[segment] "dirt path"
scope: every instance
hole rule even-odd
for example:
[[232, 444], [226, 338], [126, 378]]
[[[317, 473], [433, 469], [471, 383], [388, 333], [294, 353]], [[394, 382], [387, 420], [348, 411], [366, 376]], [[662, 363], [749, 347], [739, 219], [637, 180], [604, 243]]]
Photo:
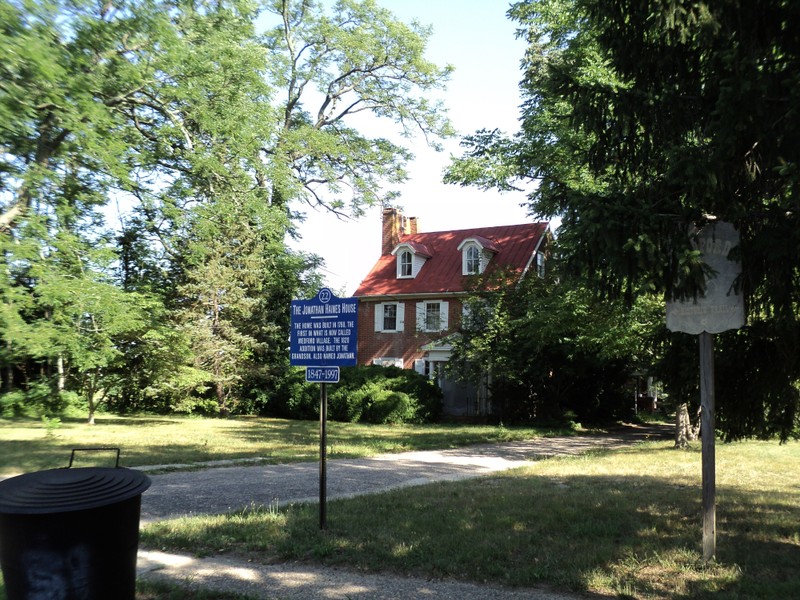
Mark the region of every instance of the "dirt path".
[[[327, 498], [333, 499], [380, 492], [392, 489], [434, 482], [476, 477], [525, 465], [529, 461], [560, 455], [580, 454], [591, 450], [623, 447], [639, 441], [669, 435], [670, 431], [662, 427], [630, 427], [618, 429], [606, 435], [549, 437], [508, 443], [479, 445], [441, 451], [417, 451], [382, 455], [372, 458], [327, 460]], [[222, 514], [255, 505], [267, 506], [319, 501], [319, 466], [318, 462], [292, 464], [225, 467], [151, 475], [152, 486], [142, 497], [141, 523], [187, 515]]]
[[[368, 573], [296, 563], [261, 566], [220, 557], [200, 558], [144, 550], [139, 552], [138, 571], [140, 579], [168, 581], [189, 587], [243, 594], [262, 600], [427, 600], [433, 598], [448, 600], [580, 600], [588, 597], [555, 591], [548, 588], [507, 588], [456, 581], [434, 580]], [[615, 430], [606, 435], [544, 438], [439, 451], [425, 451], [389, 454], [367, 459], [329, 460], [327, 464], [327, 498], [332, 499], [367, 494], [427, 483], [476, 477], [525, 465], [530, 461], [560, 455], [575, 455], [595, 450], [619, 448], [643, 441], [671, 436], [671, 428], [631, 426]], [[230, 467], [152, 475], [153, 486], [142, 497], [142, 524], [177, 516], [226, 513], [254, 505], [279, 505], [302, 502], [316, 502], [319, 498], [319, 464], [311, 463]]]

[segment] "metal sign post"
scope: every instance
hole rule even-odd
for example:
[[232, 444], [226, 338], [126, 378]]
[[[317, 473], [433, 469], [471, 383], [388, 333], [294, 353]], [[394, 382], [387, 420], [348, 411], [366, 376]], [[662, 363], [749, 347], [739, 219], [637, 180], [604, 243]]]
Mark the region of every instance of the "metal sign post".
[[320, 397], [320, 454], [319, 487], [320, 496], [319, 521], [320, 529], [327, 528], [327, 384], [339, 382], [340, 366], [355, 366], [357, 362], [357, 340], [358, 298], [338, 298], [327, 288], [322, 288], [314, 299], [291, 301], [290, 366], [306, 366], [306, 381], [321, 384]]
[[327, 469], [326, 460], [327, 438], [327, 384], [322, 382], [320, 394], [320, 452], [319, 485], [319, 526], [322, 531], [327, 528]]
[[698, 335], [699, 339], [701, 405], [703, 548], [704, 561], [712, 561], [716, 553], [715, 445], [715, 395], [713, 334], [743, 327], [745, 321], [743, 297], [735, 291], [735, 281], [741, 271], [741, 264], [728, 258], [729, 251], [739, 244], [739, 234], [731, 223], [712, 222], [697, 233], [696, 247], [700, 250], [703, 260], [713, 271], [715, 275], [707, 280], [705, 295], [694, 300], [668, 302], [666, 308], [667, 329]]

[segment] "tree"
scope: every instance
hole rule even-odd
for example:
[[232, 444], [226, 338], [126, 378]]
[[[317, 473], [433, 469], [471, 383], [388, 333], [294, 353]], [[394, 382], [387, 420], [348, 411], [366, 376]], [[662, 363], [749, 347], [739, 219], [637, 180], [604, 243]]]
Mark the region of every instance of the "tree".
[[[293, 231], [293, 222], [287, 214], [293, 202], [300, 199], [339, 212], [359, 214], [363, 206], [385, 201], [382, 185], [404, 179], [403, 165], [410, 155], [405, 149], [382, 139], [369, 139], [346, 122], [363, 112], [397, 121], [407, 133], [415, 126], [424, 134], [434, 137], [449, 134], [449, 125], [438, 105], [432, 105], [414, 91], [436, 89], [447, 77], [448, 69], [439, 69], [422, 58], [428, 32], [414, 25], [406, 27], [372, 2], [339, 2], [329, 18], [315, 2], [286, 2], [269, 3], [268, 8], [281, 22], [263, 37], [268, 53], [260, 71], [248, 67], [235, 72], [227, 65], [214, 95], [230, 99], [207, 108], [193, 98], [181, 97], [171, 110], [183, 124], [182, 133], [188, 139], [200, 138], [213, 152], [180, 151], [190, 167], [199, 155], [201, 168], [182, 173], [176, 185], [152, 204], [143, 203], [142, 215], [169, 255], [175, 283], [174, 305], [195, 354], [194, 366], [207, 372], [220, 410], [255, 405], [243, 402], [249, 391], [276, 387], [274, 379], [287, 371], [284, 340], [288, 337], [288, 310], [290, 299], [309, 292], [308, 285], [319, 281], [308, 273], [319, 264], [317, 259], [291, 253], [284, 246], [284, 233]], [[214, 41], [227, 45], [232, 37], [225, 29], [232, 25], [220, 17], [203, 36], [198, 66], [219, 54]], [[238, 35], [250, 45], [252, 24], [236, 24]], [[285, 101], [276, 113], [273, 103], [264, 101], [273, 91]], [[320, 101], [315, 115], [306, 112], [303, 102]], [[169, 69], [184, 70], [187, 61], [179, 55]], [[256, 107], [230, 115], [231, 97], [234, 105]]]
[[[27, 217], [14, 242], [3, 245], [4, 266], [7, 278], [3, 286], [3, 331], [7, 353], [4, 358], [23, 378], [24, 388], [38, 396], [38, 409], [45, 413], [57, 413], [64, 393], [70, 389], [80, 393], [88, 409], [88, 422], [93, 425], [96, 410], [107, 398], [111, 389], [119, 384], [120, 365], [123, 355], [118, 346], [123, 339], [140, 336], [148, 330], [149, 313], [158, 308], [158, 301], [141, 294], [125, 292], [114, 285], [106, 273], [113, 254], [102, 239], [87, 240], [76, 233], [84, 221], [68, 194], [63, 194], [52, 216]], [[13, 382], [14, 370], [9, 368], [9, 389]], [[51, 393], [41, 394], [43, 388]]]
[[278, 92], [281, 113], [275, 137], [264, 140], [263, 155], [270, 168], [269, 177], [260, 180], [261, 185], [269, 188], [274, 205], [285, 206], [293, 199], [301, 199], [313, 206], [322, 206], [335, 212], [359, 215], [365, 206], [388, 203], [395, 194], [386, 187], [406, 180], [405, 165], [412, 156], [409, 150], [383, 137], [371, 137], [362, 131], [375, 128], [375, 118], [396, 124], [405, 137], [419, 134], [436, 147], [438, 138], [454, 134], [441, 102], [431, 102], [426, 94], [444, 87], [452, 68], [440, 68], [423, 57], [431, 31], [416, 22], [404, 24], [372, 0], [337, 0], [329, 16], [315, 0], [271, 0], [266, 7], [276, 23], [265, 35], [265, 46], [269, 50], [268, 77]]
[[[151, 305], [148, 313], [134, 310], [142, 292], [166, 294], [163, 274], [177, 255], [173, 246], [185, 232], [185, 213], [219, 193], [228, 194], [254, 187], [253, 171], [263, 166], [258, 159], [258, 145], [271, 129], [270, 89], [262, 78], [266, 52], [255, 39], [252, 24], [256, 10], [246, 2], [179, 4], [144, 1], [105, 7], [80, 1], [29, 3], [23, 7], [3, 1], [3, 84], [0, 90], [0, 110], [8, 126], [2, 129], [1, 189], [5, 206], [0, 221], [8, 269], [5, 340], [9, 387], [14, 373], [31, 360], [44, 362], [40, 380], [54, 362], [59, 365], [58, 391], [62, 390], [65, 370], [79, 373], [91, 414], [101, 393], [129, 395], [124, 385], [108, 386], [112, 373], [125, 373], [119, 363], [126, 357], [152, 364], [141, 352], [149, 346], [133, 338], [154, 340], [153, 328], [163, 326], [163, 313]], [[121, 235], [123, 291], [112, 286], [113, 257], [99, 210], [113, 197], [123, 201], [127, 195], [138, 200], [144, 217]], [[73, 334], [51, 345], [22, 341], [13, 323], [38, 334], [27, 339], [46, 341], [59, 323], [74, 323]], [[148, 264], [141, 259], [154, 255], [152, 240], [140, 236], [147, 231], [162, 243], [162, 254]], [[142, 323], [123, 325], [123, 320], [150, 319], [150, 332]], [[280, 240], [288, 227], [283, 224], [273, 234]], [[156, 335], [157, 339], [179, 343], [174, 336]], [[60, 354], [40, 358], [41, 349]]]
[[[110, 315], [139, 315], [148, 322], [114, 334], [102, 373], [128, 373], [128, 380], [107, 388], [113, 406], [187, 406], [185, 394], [204, 395], [211, 388], [219, 408], [246, 397], [253, 409], [257, 392], [285, 372], [289, 301], [319, 282], [314, 274], [320, 259], [288, 251], [284, 238], [295, 233], [294, 201], [304, 200], [344, 214], [345, 204], [352, 214], [391, 195], [383, 186], [402, 180], [409, 151], [380, 137], [360, 134], [355, 119], [368, 115], [435, 139], [451, 132], [443, 110], [425, 96], [444, 84], [450, 72], [423, 59], [429, 31], [415, 24], [405, 25], [371, 1], [339, 1], [328, 16], [320, 5], [310, 0], [258, 3], [247, 0], [200, 1], [146, 0], [101, 5], [84, 0], [15, 2], [0, 0], [0, 120], [0, 233], [4, 256], [3, 353], [7, 390], [22, 378], [26, 387], [43, 382], [55, 393], [70, 382], [62, 374], [77, 368], [80, 353], [55, 352], [48, 327], [60, 320], [71, 323], [84, 307], [76, 289], [43, 302], [49, 281], [74, 281], [117, 305], [105, 307]], [[113, 236], [103, 222], [103, 211], [111, 202], [134, 206], [135, 212]], [[156, 365], [166, 345], [175, 344], [174, 378], [165, 378]], [[260, 36], [255, 25], [264, 7], [278, 26]], [[141, 300], [163, 304], [164, 310], [135, 311]], [[306, 110], [313, 100], [320, 100], [314, 115]], [[18, 339], [23, 328], [31, 337]], [[78, 327], [87, 336], [92, 328]]]
[[235, 206], [228, 205], [229, 199], [218, 197], [215, 202], [193, 212], [192, 232], [182, 252], [183, 268], [175, 301], [178, 321], [191, 340], [195, 366], [209, 374], [207, 381], [213, 387], [217, 410], [225, 413], [244, 408], [251, 410], [257, 406], [244, 402], [252, 391], [275, 387], [288, 368], [289, 307], [292, 299], [320, 286], [313, 272], [317, 265], [316, 259], [288, 250], [279, 232], [285, 231], [285, 213], [263, 203], [259, 198], [243, 199]]
[[[800, 299], [798, 205], [798, 136], [800, 118], [793, 108], [800, 79], [796, 13], [790, 3], [780, 0], [764, 2], [614, 3], [585, 0], [532, 0], [513, 4], [509, 15], [519, 22], [530, 45], [525, 60], [523, 122], [521, 134], [511, 141], [485, 135], [468, 139], [468, 155], [452, 172], [452, 180], [490, 184], [516, 177], [540, 182], [530, 197], [532, 211], [564, 217], [560, 235], [570, 273], [582, 275], [608, 297], [623, 295], [630, 301], [639, 291], [664, 294], [667, 298], [690, 297], [703, 291], [706, 270], [687, 233], [690, 224], [703, 224], [710, 216], [737, 224], [743, 238], [737, 254], [744, 265], [740, 285], [749, 309], [747, 329], [729, 339], [723, 355], [742, 357], [757, 331], [780, 347], [768, 369], [777, 376], [764, 384], [753, 396], [732, 398], [719, 412], [730, 415], [766, 411], [770, 419], [719, 420], [730, 437], [779, 433], [784, 438], [798, 427], [798, 308]], [[765, 365], [759, 361], [739, 365], [735, 380], [745, 389], [745, 379]], [[487, 165], [483, 180], [469, 174]]]
[[653, 341], [658, 338], [663, 328], [654, 317], [661, 309], [659, 302], [651, 296], [641, 296], [632, 308], [619, 301], [601, 301], [584, 285], [563, 281], [558, 275], [556, 260], [550, 260], [549, 273], [544, 279], [532, 276], [518, 282], [493, 279], [482, 283], [468, 301], [469, 311], [458, 337], [453, 342], [454, 352], [447, 366], [452, 375], [475, 382], [486, 373], [490, 373], [494, 412], [505, 422], [561, 422], [569, 418], [595, 422], [629, 417], [633, 410], [631, 383], [636, 376], [650, 373], [655, 360]]

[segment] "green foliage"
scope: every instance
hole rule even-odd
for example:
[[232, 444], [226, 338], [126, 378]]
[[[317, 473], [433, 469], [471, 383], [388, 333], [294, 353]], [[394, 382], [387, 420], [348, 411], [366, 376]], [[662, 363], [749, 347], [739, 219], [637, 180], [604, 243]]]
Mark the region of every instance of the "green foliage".
[[[769, 439], [779, 436], [784, 441], [791, 437], [800, 439], [800, 381], [787, 377], [786, 373], [800, 373], [800, 325], [796, 324], [790, 330], [785, 329], [786, 325], [765, 321], [756, 321], [746, 328], [717, 336], [715, 344], [715, 364], [717, 405], [716, 422], [727, 441], [750, 437]], [[743, 365], [757, 365], [757, 368], [743, 368]]]
[[265, 19], [272, 27], [265, 33], [265, 44], [270, 53], [267, 76], [281, 92], [280, 131], [269, 148], [268, 154], [272, 157], [269, 176], [273, 202], [282, 205], [295, 198], [336, 211], [360, 215], [365, 206], [388, 203], [397, 193], [387, 187], [404, 181], [407, 177], [405, 166], [412, 155], [409, 150], [386, 139], [367, 135], [370, 126], [357, 129], [350, 123], [360, 113], [393, 125], [406, 137], [420, 132], [427, 142], [435, 146], [440, 137], [454, 135], [441, 102], [432, 102], [426, 95], [442, 88], [449, 78], [452, 67], [440, 68], [423, 57], [432, 30], [413, 22], [409, 24], [401, 22], [374, 0], [343, 0], [335, 3], [326, 11], [322, 3], [305, 0], [268, 3]]
[[435, 422], [441, 416], [442, 400], [441, 391], [432, 381], [412, 370], [373, 365], [343, 369], [340, 382], [329, 395], [329, 413], [332, 419], [353, 422], [362, 422], [379, 424]]
[[490, 283], [485, 289], [476, 291], [468, 301], [470, 318], [463, 323], [460, 337], [454, 340], [454, 354], [447, 368], [454, 377], [476, 382], [483, 372], [490, 372], [493, 403], [498, 418], [507, 423], [559, 423], [576, 418], [583, 422], [595, 422], [628, 417], [633, 409], [631, 383], [636, 373], [643, 374], [650, 369], [655, 358], [651, 343], [657, 334], [662, 308], [654, 298], [641, 297], [631, 309], [620, 302], [600, 301], [584, 286], [570, 284], [558, 278], [556, 260], [551, 260], [547, 278], [529, 277], [514, 286], [496, 286]]
[[[257, 412], [275, 404], [275, 392], [292, 386], [286, 348], [290, 301], [319, 289], [321, 258], [291, 251], [285, 241], [296, 233], [298, 201], [358, 215], [364, 207], [392, 198], [387, 186], [404, 180], [410, 152], [404, 147], [362, 133], [351, 122], [356, 114], [385, 120], [404, 133], [421, 132], [431, 143], [452, 133], [444, 109], [426, 96], [443, 86], [451, 72], [423, 58], [431, 31], [414, 23], [406, 25], [371, 0], [338, 2], [332, 6], [305, 1], [254, 3], [249, 0], [182, 2], [144, 0], [108, 5], [63, 0], [20, 2], [0, 0], [0, 148], [0, 267], [0, 365], [3, 369], [3, 413], [59, 412], [63, 392], [80, 393], [90, 416], [104, 403], [114, 411]], [[104, 221], [110, 206], [132, 207], [115, 232]]]
[[[532, 213], [562, 218], [559, 237], [565, 261], [564, 277], [575, 277], [604, 297], [633, 301], [636, 295], [690, 298], [703, 292], [708, 270], [687, 234], [690, 225], [702, 225], [710, 216], [737, 225], [742, 241], [731, 257], [740, 259], [744, 270], [738, 283], [749, 310], [747, 330], [720, 343], [722, 364], [751, 358], [730, 371], [751, 395], [731, 394], [732, 403], [721, 410], [720, 424], [730, 436], [769, 435], [778, 425], [784, 438], [796, 429], [800, 408], [796, 392], [800, 366], [784, 352], [795, 347], [800, 300], [800, 229], [798, 203], [800, 184], [800, 114], [796, 110], [800, 85], [800, 52], [796, 43], [799, 24], [792, 4], [786, 0], [664, 3], [605, 2], [598, 0], [524, 0], [513, 4], [509, 13], [528, 43], [521, 89], [524, 97], [521, 132], [509, 139], [496, 132], [481, 132], [465, 140], [466, 154], [452, 164], [449, 181], [502, 188], [528, 181], [538, 182], [529, 197]], [[692, 366], [665, 365], [665, 369], [679, 377], [669, 386], [689, 392], [680, 374]], [[781, 354], [750, 353], [768, 339], [782, 349]], [[667, 349], [670, 363], [684, 353]]]
[[12, 391], [0, 395], [0, 417], [7, 418], [25, 417], [30, 418], [40, 418], [44, 422], [48, 419], [57, 419], [59, 415], [85, 414], [87, 409], [84, 399], [77, 393], [73, 391], [62, 391], [54, 394], [51, 383], [44, 381], [36, 381], [25, 388]]
[[[441, 415], [442, 405], [441, 390], [427, 378], [411, 370], [373, 365], [342, 368], [340, 383], [328, 385], [328, 415], [331, 420], [356, 423], [390, 424], [409, 423], [428, 423], [437, 421]], [[320, 385], [305, 383], [303, 369], [293, 369], [292, 375], [284, 381], [290, 382], [277, 393], [265, 398], [265, 410], [268, 414], [292, 418], [319, 418]]]

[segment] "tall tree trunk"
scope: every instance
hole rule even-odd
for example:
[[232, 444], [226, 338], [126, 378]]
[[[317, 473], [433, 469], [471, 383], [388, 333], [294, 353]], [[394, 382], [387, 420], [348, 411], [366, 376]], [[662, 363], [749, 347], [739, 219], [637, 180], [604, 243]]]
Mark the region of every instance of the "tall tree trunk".
[[57, 372], [57, 391], [60, 395], [65, 389], [65, 378], [64, 363], [63, 354], [59, 353], [59, 354], [56, 360]]
[[[56, 135], [52, 136], [52, 123], [55, 118], [51, 106], [46, 106], [47, 114], [43, 117], [38, 129], [37, 149], [33, 161], [37, 167], [44, 168], [48, 166], [50, 160], [70, 133], [70, 129], [62, 129]], [[31, 181], [24, 181], [17, 191], [15, 201], [0, 214], [0, 232], [9, 232], [13, 230], [19, 220], [27, 210], [32, 198]]]
[[225, 396], [224, 383], [218, 378], [215, 385], [217, 402], [219, 407], [220, 414], [223, 416], [226, 416], [230, 413], [226, 405], [226, 400]]
[[[5, 372], [5, 380], [3, 383], [3, 388], [4, 392], [9, 393], [13, 390], [13, 383], [14, 367], [9, 357], [9, 361], [6, 365]], [[8, 356], [11, 357], [12, 355], [10, 351], [11, 344], [9, 340], [6, 340], [6, 348], [8, 352]]]
[[94, 383], [90, 383], [87, 392], [88, 417], [87, 422], [88, 425], [95, 425], [95, 415], [97, 407], [97, 403], [95, 399], [95, 394], [96, 392]]

